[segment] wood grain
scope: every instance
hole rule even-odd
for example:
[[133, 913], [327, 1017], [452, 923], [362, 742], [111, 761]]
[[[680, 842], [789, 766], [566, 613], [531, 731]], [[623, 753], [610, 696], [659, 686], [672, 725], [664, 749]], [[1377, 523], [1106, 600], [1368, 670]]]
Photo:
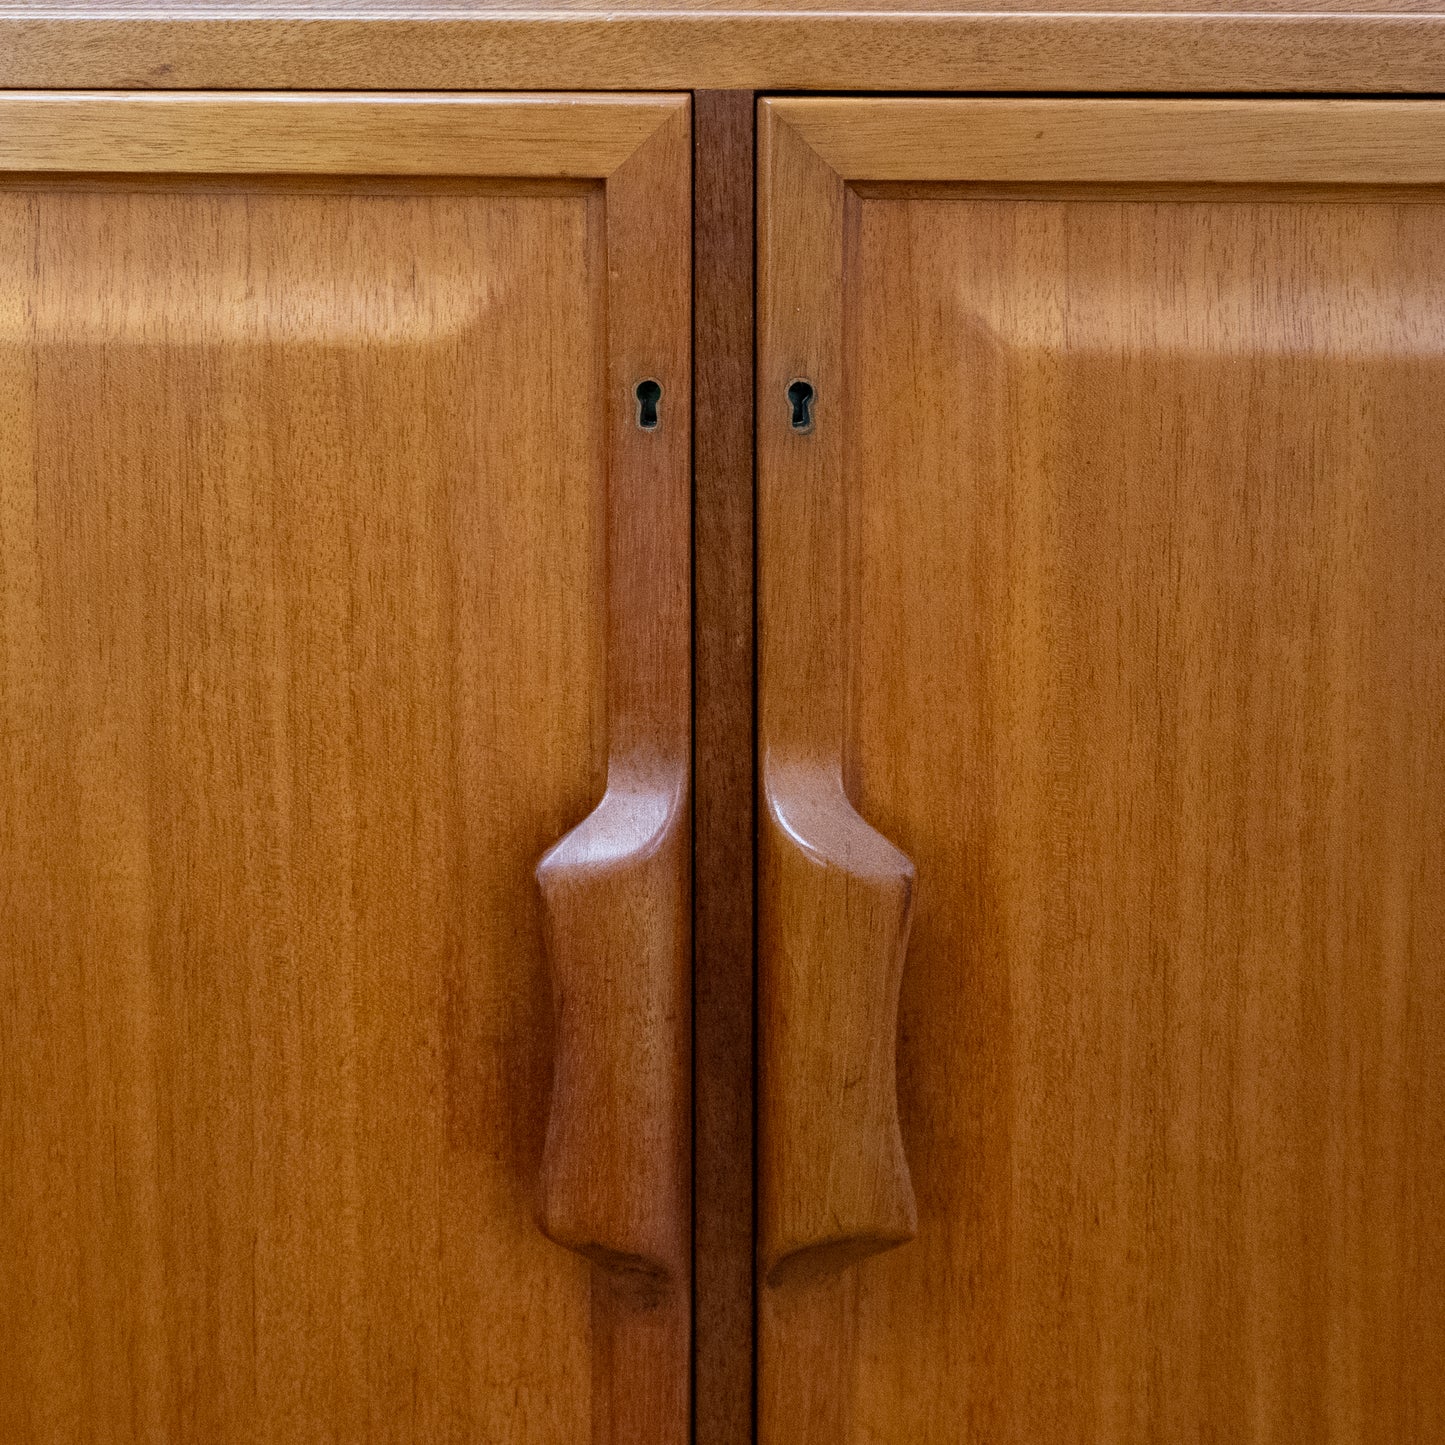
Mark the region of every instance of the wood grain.
[[[0, 1438], [26, 1445], [92, 1440], [605, 1441], [686, 1440], [689, 1291], [685, 1256], [648, 1302], [543, 1237], [535, 1225], [552, 1056], [563, 1030], [550, 1005], [535, 860], [603, 795], [632, 722], [683, 701], [669, 756], [686, 760], [687, 110], [674, 100], [650, 141], [605, 184], [429, 181], [79, 179], [0, 189], [0, 854]], [[671, 1221], [686, 1230], [686, 1012], [657, 1024], [673, 1112]], [[644, 366], [669, 379], [664, 429], [639, 441], [625, 377]], [[686, 969], [686, 807], [672, 831], [674, 968]], [[658, 604], [641, 647], [629, 630], [638, 600]]]
[[[714, 0], [621, 0], [606, 9], [593, 0], [552, 0], [544, 7], [527, 7], [510, 0], [342, 0], [268, 0], [264, 6], [238, 4], [236, 0], [185, 0], [167, 13], [193, 18], [226, 17], [262, 12], [276, 18], [415, 16], [419, 17], [480, 16], [490, 19], [555, 13], [595, 20], [606, 14], [646, 18], [661, 11], [696, 16], [730, 14], [743, 19], [763, 15], [827, 16], [840, 13], [836, 0], [792, 0], [782, 8], [766, 0], [740, 0], [723, 8]], [[985, 9], [1027, 13], [1037, 9], [1037, 0], [980, 0], [974, 4], [960, 4], [958, 0], [910, 0], [905, 10], [896, 0], [856, 0], [845, 13], [905, 20], [909, 16], [930, 14], [946, 16]], [[1403, 15], [1434, 13], [1428, 0], [1319, 0], [1319, 13]], [[12, 2], [0, 6], [0, 14], [94, 15], [97, 0], [43, 0], [39, 5]], [[1221, 9], [1218, 0], [1140, 0], [1139, 13], [1216, 13]], [[155, 14], [155, 0], [108, 0], [106, 11], [121, 16]], [[1094, 12], [1108, 10], [1108, 0], [1058, 0], [1060, 12]], [[1258, 13], [1298, 13], [1299, 0], [1258, 0]]]
[[753, 1116], [754, 1108], [754, 727], [753, 286], [754, 102], [751, 92], [701, 93], [694, 97], [695, 438], [694, 443], [694, 692], [695, 888], [694, 893], [695, 1445], [751, 1445], [753, 1408], [754, 1264]]
[[[1438, 863], [1445, 840], [1445, 426], [1438, 400], [1445, 209], [1338, 193], [1330, 199], [1082, 199], [877, 196], [820, 211], [781, 168], [765, 174], [764, 212], [796, 250], [838, 245], [847, 282], [827, 320], [763, 276], [759, 383], [765, 393], [803, 366], [836, 378], [837, 481], [831, 506], [848, 518], [845, 556], [847, 787], [860, 813], [914, 859], [918, 881], [897, 1038], [901, 1119], [918, 1202], [918, 1241], [819, 1283], [764, 1290], [760, 1344], [760, 1439], [765, 1443], [1106, 1441], [1428, 1445], [1445, 1430], [1445, 885]], [[770, 745], [770, 654], [796, 619], [768, 604], [802, 547], [761, 553], [764, 749]], [[763, 540], [811, 477], [805, 451], [759, 452]], [[767, 964], [770, 874], [763, 872], [763, 961]]]
[[1106, 0], [1060, 0], [1045, 7], [1023, 0], [887, 5], [695, 8], [687, 3], [580, 8], [565, 4], [532, 10], [454, 3], [416, 7], [364, 3], [245, 6], [233, 3], [146, 10], [87, 2], [78, 6], [10, 5], [0, 12], [0, 85], [14, 87], [342, 89], [726, 89], [927, 91], [1440, 93], [1445, 90], [1445, 20], [1431, 0], [1310, 0], [1251, 0], [1247, 6], [1224, 7], [1215, 0], [1145, 0], [1122, 11]]
[[155, 171], [220, 173], [423, 174], [600, 178], [612, 174], [684, 103], [671, 96], [415, 95], [149, 93], [93, 94], [71, 91], [0, 94], [0, 169], [15, 171]]

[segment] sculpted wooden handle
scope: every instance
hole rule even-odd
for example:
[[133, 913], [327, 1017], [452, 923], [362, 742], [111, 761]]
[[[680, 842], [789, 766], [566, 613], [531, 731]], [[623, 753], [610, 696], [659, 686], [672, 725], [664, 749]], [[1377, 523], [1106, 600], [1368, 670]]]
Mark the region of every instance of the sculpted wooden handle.
[[857, 813], [844, 786], [850, 692], [850, 616], [865, 603], [850, 550], [850, 466], [845, 440], [848, 377], [843, 361], [844, 302], [848, 281], [843, 239], [857, 230], [859, 200], [827, 162], [764, 101], [760, 113], [758, 456], [760, 744], [762, 753], [762, 828], [759, 885], [759, 1202], [762, 1267], [770, 1285], [828, 1272], [912, 1238], [917, 1217], [900, 1128], [895, 1072], [896, 1024], [914, 888], [911, 861]]
[[659, 779], [624, 778], [610, 786], [599, 807], [543, 857], [537, 871], [544, 904], [546, 946], [553, 977], [556, 1046], [552, 1100], [541, 1175], [541, 1223], [546, 1235], [606, 1268], [660, 1284], [674, 1274], [686, 1242], [687, 1192], [678, 1166], [687, 1149], [687, 978], [680, 972], [688, 931], [688, 855], [684, 788]]
[[915, 1236], [916, 1208], [902, 1145], [896, 1097], [895, 1042], [898, 1002], [910, 921], [914, 873], [911, 862], [852, 810], [836, 772], [782, 763], [765, 770], [764, 885], [767, 957], [761, 1038], [764, 1262], [770, 1284], [826, 1273]]

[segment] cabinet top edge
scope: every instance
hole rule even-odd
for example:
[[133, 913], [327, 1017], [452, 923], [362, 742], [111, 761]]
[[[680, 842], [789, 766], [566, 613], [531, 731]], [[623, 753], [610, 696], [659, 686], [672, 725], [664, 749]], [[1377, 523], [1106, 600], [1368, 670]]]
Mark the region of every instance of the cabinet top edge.
[[117, 1], [52, 0], [36, 5], [0, 4], [0, 88], [436, 90], [703, 90], [921, 92], [1445, 94], [1445, 0], [1291, 0], [1138, 0], [1126, 10], [1115, 0], [984, 0], [974, 7], [917, 0], [907, 9], [861, 0], [846, 10], [823, 8], [823, 0], [792, 0], [787, 9], [759, 9], [765, 0], [746, 0], [728, 9], [679, 1], [622, 0], [602, 11], [593, 0], [555, 0], [546, 9], [446, 0], [411, 5], [368, 0], [277, 0], [261, 4], [198, 0], [172, 7]]
[[536, 5], [520, 0], [179, 0], [173, 4], [149, 0], [0, 0], [0, 19], [121, 24], [274, 22], [278, 21], [381, 22], [451, 21], [494, 26], [500, 22], [618, 24], [641, 19], [699, 24], [764, 22], [776, 29], [804, 23], [886, 21], [899, 30], [918, 29], [963, 18], [1011, 15], [1034, 18], [1075, 15], [1150, 16], [1275, 16], [1299, 18], [1326, 15], [1445, 15], [1445, 0], [1075, 0], [902, 0], [788, 0], [780, 5], [766, 0], [619, 0], [614, 4], [599, 4], [597, 0], [552, 0]]

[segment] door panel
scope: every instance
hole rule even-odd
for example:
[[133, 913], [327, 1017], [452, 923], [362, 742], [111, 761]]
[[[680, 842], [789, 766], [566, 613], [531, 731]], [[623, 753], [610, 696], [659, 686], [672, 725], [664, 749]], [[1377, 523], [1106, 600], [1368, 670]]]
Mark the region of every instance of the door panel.
[[[126, 102], [11, 102], [0, 207], [0, 617], [0, 1434], [8, 1441], [683, 1441], [686, 1430], [688, 1270], [686, 1255], [687, 108], [677, 99], [435, 101], [164, 97]], [[618, 1028], [654, 1058], [614, 1084], [649, 1132], [648, 1217], [627, 1214], [638, 1143], [589, 1092]], [[566, 908], [579, 887], [596, 902], [589, 959], [655, 1009], [647, 1027], [580, 988]], [[556, 849], [545, 916], [537, 860], [604, 797], [575, 835], [611, 846], [610, 874]], [[549, 1232], [605, 1263], [645, 1231], [650, 1267], [610, 1273], [543, 1237]], [[579, 1201], [567, 1171], [597, 1163], [580, 1114], [617, 1161]], [[660, 379], [662, 425], [640, 432], [632, 386]], [[616, 915], [646, 911], [645, 938], [623, 958]], [[578, 1006], [601, 1036], [588, 1055], [567, 1050]], [[636, 862], [637, 818], [651, 819], [653, 864]]]
[[[760, 301], [760, 579], [763, 793], [760, 1182], [765, 1267], [760, 1346], [762, 1441], [1431, 1442], [1445, 1428], [1445, 832], [1445, 423], [1437, 402], [1445, 376], [1445, 197], [1437, 189], [1445, 108], [1407, 106], [1193, 105], [765, 102]], [[798, 377], [816, 387], [813, 431], [794, 431], [785, 390]], [[894, 998], [900, 1160], [891, 1154]]]

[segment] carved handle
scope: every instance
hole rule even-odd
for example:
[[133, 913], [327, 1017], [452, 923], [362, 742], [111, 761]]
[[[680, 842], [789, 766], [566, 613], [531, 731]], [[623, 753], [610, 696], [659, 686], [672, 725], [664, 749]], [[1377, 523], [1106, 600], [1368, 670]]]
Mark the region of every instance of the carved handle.
[[917, 1230], [916, 1206], [903, 1151], [896, 1097], [895, 1039], [898, 1002], [910, 921], [914, 872], [911, 861], [853, 811], [836, 772], [777, 764], [765, 769], [764, 896], [767, 947], [762, 1034], [764, 1264], [770, 1284], [820, 1275], [911, 1239]]
[[677, 1167], [687, 1148], [687, 979], [678, 962], [686, 959], [688, 859], [683, 788], [625, 780], [610, 786], [598, 808], [544, 856], [536, 872], [543, 899], [546, 947], [552, 970], [556, 1037], [553, 1092], [541, 1174], [541, 1226], [549, 1238], [610, 1269], [660, 1283], [674, 1274], [685, 1246], [686, 1187]]

